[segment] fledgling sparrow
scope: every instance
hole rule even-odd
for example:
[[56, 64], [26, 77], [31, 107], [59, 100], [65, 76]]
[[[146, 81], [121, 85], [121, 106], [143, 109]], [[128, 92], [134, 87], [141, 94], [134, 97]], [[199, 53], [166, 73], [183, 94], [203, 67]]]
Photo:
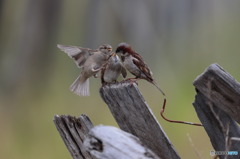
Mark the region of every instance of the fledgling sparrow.
[[123, 65], [128, 71], [134, 75], [136, 80], [140, 79], [144, 79], [156, 86], [156, 87], [165, 97], [165, 94], [160, 88], [153, 78], [152, 76], [152, 72], [144, 61], [142, 57], [132, 49], [130, 45], [126, 43], [120, 43], [117, 48], [116, 51], [116, 53], [120, 53]]
[[88, 96], [90, 95], [89, 90], [89, 79], [91, 76], [95, 76], [102, 68], [106, 63], [111, 56], [112, 52], [112, 48], [109, 44], [105, 44], [100, 46], [97, 50], [92, 50], [87, 48], [83, 48], [74, 46], [67, 46], [59, 45], [57, 46], [75, 60], [75, 62], [82, 70], [80, 74], [70, 87], [70, 90], [76, 94], [80, 96]]
[[101, 71], [101, 80], [102, 84], [110, 83], [114, 83], [118, 81], [117, 80], [120, 74], [122, 74], [122, 75], [124, 79], [127, 75], [127, 72], [125, 68], [124, 68], [120, 59], [116, 53], [113, 53], [113, 54], [109, 59], [107, 63], [105, 65]]

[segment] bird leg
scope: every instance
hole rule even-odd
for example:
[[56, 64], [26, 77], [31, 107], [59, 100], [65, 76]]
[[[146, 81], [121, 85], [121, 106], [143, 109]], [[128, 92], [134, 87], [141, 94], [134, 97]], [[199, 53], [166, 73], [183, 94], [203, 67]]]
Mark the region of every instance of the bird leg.
[[137, 81], [140, 79], [136, 77], [134, 78], [128, 78], [122, 81], [122, 82], [126, 82], [130, 81], [130, 83], [132, 86], [134, 82], [135, 83], [138, 85]]

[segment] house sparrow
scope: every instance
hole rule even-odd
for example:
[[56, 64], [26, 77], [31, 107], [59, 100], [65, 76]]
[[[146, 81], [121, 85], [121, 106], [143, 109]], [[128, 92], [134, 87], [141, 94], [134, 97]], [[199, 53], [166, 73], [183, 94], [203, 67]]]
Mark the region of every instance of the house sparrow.
[[105, 44], [100, 46], [97, 50], [92, 50], [87, 48], [83, 48], [74, 46], [67, 46], [59, 45], [57, 46], [75, 60], [75, 62], [82, 70], [80, 74], [70, 87], [70, 90], [76, 94], [80, 96], [88, 96], [90, 95], [89, 90], [89, 79], [91, 76], [95, 76], [102, 68], [106, 63], [111, 56], [112, 54], [112, 48], [109, 44]]
[[122, 61], [124, 66], [128, 71], [134, 75], [136, 80], [140, 79], [144, 79], [156, 86], [159, 91], [165, 96], [165, 94], [160, 88], [153, 78], [152, 76], [152, 72], [151, 71], [140, 55], [133, 50], [129, 44], [125, 43], [120, 43], [117, 48], [116, 51], [116, 53], [120, 53]]
[[128, 75], [127, 74], [126, 70], [123, 66], [120, 59], [116, 53], [113, 53], [113, 54], [105, 65], [101, 71], [101, 80], [102, 84], [110, 83], [114, 83], [117, 82], [117, 79], [121, 73], [124, 78]]

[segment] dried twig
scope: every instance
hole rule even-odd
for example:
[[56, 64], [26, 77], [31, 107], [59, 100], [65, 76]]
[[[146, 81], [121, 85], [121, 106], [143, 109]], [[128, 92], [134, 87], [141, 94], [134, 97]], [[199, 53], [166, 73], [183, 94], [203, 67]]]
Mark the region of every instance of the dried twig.
[[171, 120], [165, 117], [164, 115], [166, 104], [166, 98], [164, 98], [163, 107], [162, 105], [162, 110], [160, 112], [161, 117], [165, 120], [169, 122], [176, 123], [184, 124], [198, 126], [204, 126], [201, 124], [199, 124], [191, 122], [181, 121], [175, 120]]

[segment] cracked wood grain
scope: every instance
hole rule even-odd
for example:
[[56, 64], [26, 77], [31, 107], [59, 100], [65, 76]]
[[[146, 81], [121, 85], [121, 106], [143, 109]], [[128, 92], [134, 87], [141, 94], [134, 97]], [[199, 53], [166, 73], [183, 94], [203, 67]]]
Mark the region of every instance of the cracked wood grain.
[[103, 86], [100, 90], [100, 94], [103, 99], [108, 106], [113, 116], [121, 129], [134, 135], [138, 137], [142, 143], [152, 150], [153, 152], [161, 158], [165, 158], [178, 159], [180, 158], [174, 147], [158, 122], [143, 97], [135, 83], [123, 82], [117, 84], [107, 85]]
[[[238, 124], [240, 115], [239, 109], [240, 107], [240, 85], [233, 77], [223, 70], [220, 66], [216, 64], [212, 64], [207, 68], [205, 72], [200, 75], [194, 82], [194, 85], [196, 88], [197, 95], [195, 97], [195, 101], [193, 104], [198, 116], [204, 127], [210, 139], [212, 145], [216, 151], [236, 151], [240, 152], [240, 140], [232, 140], [235, 138], [240, 139], [240, 128]], [[219, 157], [222, 159], [226, 158], [231, 159], [240, 158], [240, 154], [236, 155], [238, 156], [232, 155], [220, 155]]]
[[206, 96], [213, 103], [218, 107], [224, 111], [236, 121], [240, 124], [240, 85], [230, 74], [223, 70], [224, 69], [217, 64], [212, 64], [200, 75], [195, 79], [194, 83], [193, 83], [197, 90]]
[[86, 149], [83, 144], [83, 141], [88, 137], [88, 133], [93, 126], [89, 118], [85, 115], [81, 115], [81, 116], [77, 118], [72, 116], [67, 115], [60, 115], [62, 116], [55, 115], [54, 117], [54, 121], [55, 125], [71, 155], [73, 158], [74, 159], [97, 159], [89, 153]]

